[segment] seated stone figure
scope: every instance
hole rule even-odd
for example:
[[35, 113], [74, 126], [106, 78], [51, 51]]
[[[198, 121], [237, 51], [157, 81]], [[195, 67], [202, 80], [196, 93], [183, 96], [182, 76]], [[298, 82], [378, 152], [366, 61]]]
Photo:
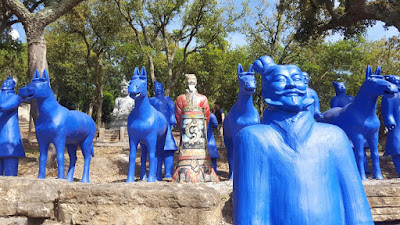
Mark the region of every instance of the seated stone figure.
[[0, 175], [11, 176], [17, 176], [18, 170], [18, 166], [19, 158], [25, 157], [24, 147], [21, 139], [20, 130], [18, 120], [18, 107], [21, 103], [21, 98], [15, 93], [14, 89], [15, 85], [15, 81], [10, 77], [4, 81], [1, 87], [0, 98], [0, 166]]
[[127, 123], [128, 117], [135, 105], [135, 101], [131, 98], [129, 97], [128, 88], [129, 84], [124, 79], [121, 83], [121, 97], [118, 97], [115, 99], [114, 108], [111, 116], [110, 129], [118, 129], [121, 127], [126, 127]]
[[242, 129], [234, 140], [234, 174], [233, 205], [234, 224], [241, 225], [266, 224], [277, 225], [282, 224], [289, 225], [310, 224], [339, 225], [374, 224], [367, 199], [358, 173], [350, 143], [344, 131], [336, 126], [315, 122], [312, 114], [308, 108], [313, 103], [313, 99], [308, 96], [303, 74], [299, 67], [292, 65], [274, 65], [270, 57], [264, 56], [253, 62], [254, 70], [262, 75], [262, 94], [268, 106], [265, 112], [262, 124], [249, 126]]
[[336, 94], [337, 95], [333, 97], [330, 102], [330, 106], [331, 108], [338, 107], [343, 107], [354, 101], [354, 97], [346, 94], [346, 85], [342, 82], [333, 81], [332, 83], [334, 87]]

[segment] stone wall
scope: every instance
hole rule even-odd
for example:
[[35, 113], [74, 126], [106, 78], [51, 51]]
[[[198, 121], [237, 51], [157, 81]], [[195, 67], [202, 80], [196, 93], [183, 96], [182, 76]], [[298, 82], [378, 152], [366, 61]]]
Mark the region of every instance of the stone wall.
[[[0, 224], [172, 224], [176, 225], [199, 224], [219, 225], [232, 224], [232, 203], [231, 196], [232, 181], [204, 184], [176, 184], [164, 182], [153, 183], [138, 182], [134, 183], [86, 184], [76, 183], [69, 183], [64, 180], [49, 179], [41, 180], [30, 178], [14, 178], [0, 177]], [[373, 181], [368, 181], [364, 183], [375, 221], [391, 221], [400, 220], [400, 180]]]

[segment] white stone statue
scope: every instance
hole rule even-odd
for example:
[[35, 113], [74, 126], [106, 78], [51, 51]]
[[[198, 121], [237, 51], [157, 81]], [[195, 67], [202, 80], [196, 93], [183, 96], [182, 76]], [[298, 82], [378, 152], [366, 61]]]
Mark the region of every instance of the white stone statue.
[[134, 107], [135, 103], [133, 99], [129, 97], [128, 89], [129, 83], [125, 80], [124, 79], [121, 83], [121, 97], [119, 97], [115, 99], [114, 108], [111, 117], [110, 129], [118, 129], [121, 127], [126, 127], [127, 125], [127, 120], [130, 113]]

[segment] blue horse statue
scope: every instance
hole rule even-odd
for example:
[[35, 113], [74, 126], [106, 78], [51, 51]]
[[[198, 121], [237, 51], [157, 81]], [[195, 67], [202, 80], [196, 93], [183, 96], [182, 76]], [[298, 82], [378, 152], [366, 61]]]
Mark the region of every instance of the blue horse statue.
[[[176, 126], [175, 111], [175, 106], [173, 100], [169, 97], [164, 95], [164, 87], [162, 83], [154, 80], [154, 87], [155, 97], [150, 98], [150, 104], [156, 109], [162, 113], [168, 121], [171, 128]], [[164, 178], [172, 178], [173, 171], [174, 167], [174, 154], [177, 148], [172, 132], [169, 132], [166, 138], [163, 155], [164, 169], [165, 173]], [[145, 177], [146, 168], [146, 164], [147, 154], [142, 151], [141, 166], [141, 180]]]
[[213, 113], [211, 113], [209, 122], [207, 126], [207, 133], [208, 149], [213, 167], [215, 172], [217, 173], [217, 159], [220, 158], [213, 131], [213, 128], [217, 128], [218, 126], [218, 121], [216, 117]]
[[18, 170], [18, 166], [19, 158], [25, 157], [24, 149], [21, 137], [18, 119], [18, 108], [21, 103], [21, 99], [19, 95], [15, 94], [14, 87], [15, 89], [15, 81], [10, 77], [4, 81], [1, 87], [0, 98], [0, 175], [11, 176], [17, 176]]
[[260, 118], [258, 113], [256, 109], [253, 105], [253, 101], [252, 96], [255, 92], [256, 87], [256, 83], [252, 66], [251, 65], [248, 72], [244, 72], [241, 63], [238, 66], [238, 74], [239, 90], [238, 97], [236, 102], [229, 111], [224, 120], [223, 125], [223, 129], [224, 143], [227, 150], [227, 154], [229, 166], [229, 176], [231, 180], [233, 177], [233, 139], [238, 132], [243, 128], [247, 126], [260, 123]]
[[93, 144], [92, 143], [96, 133], [96, 127], [93, 119], [86, 114], [75, 110], [69, 110], [58, 103], [54, 94], [49, 84], [49, 76], [45, 69], [41, 77], [36, 69], [32, 82], [19, 90], [19, 94], [25, 102], [36, 98], [39, 114], [35, 126], [40, 151], [39, 162], [39, 174], [37, 178], [44, 179], [46, 175], [46, 165], [48, 148], [50, 143], [54, 144], [57, 153], [58, 173], [58, 179], [64, 179], [64, 151], [66, 145], [70, 159], [70, 162], [67, 177], [68, 181], [73, 182], [74, 171], [77, 158], [76, 153], [78, 145], [81, 147], [84, 158], [84, 168], [81, 183], [89, 183], [89, 173], [91, 157], [94, 156]]
[[334, 87], [336, 94], [337, 95], [333, 97], [330, 102], [330, 106], [331, 108], [338, 107], [343, 107], [350, 103], [354, 101], [354, 97], [346, 94], [346, 87], [344, 83], [345, 82], [341, 82], [333, 81], [332, 83]]
[[[385, 150], [385, 155], [390, 155], [394, 164], [396, 171], [400, 177], [400, 125], [399, 127], [400, 119], [400, 93], [395, 93], [393, 97], [387, 96], [382, 97], [382, 106], [381, 104], [383, 123], [384, 121], [385, 126], [388, 130], [386, 141]], [[393, 75], [386, 75], [385, 79], [394, 84], [396, 84], [400, 89], [400, 77]]]
[[385, 96], [392, 96], [399, 91], [396, 85], [385, 80], [380, 74], [380, 70], [379, 66], [373, 76], [371, 66], [368, 66], [366, 72], [366, 78], [355, 98], [353, 102], [342, 108], [337, 107], [329, 110], [323, 113], [324, 117], [321, 121], [336, 125], [342, 128], [353, 143], [355, 156], [361, 179], [365, 180], [366, 178], [364, 163], [364, 139], [366, 139], [370, 148], [373, 168], [373, 177], [376, 179], [383, 179], [379, 163], [378, 144], [378, 133], [380, 125], [380, 121], [376, 114], [377, 98], [382, 95]]
[[136, 66], [128, 88], [129, 96], [135, 100], [135, 107], [130, 114], [128, 118], [128, 122], [127, 126], [128, 130], [130, 148], [128, 176], [126, 182], [135, 182], [135, 164], [137, 148], [139, 143], [143, 152], [148, 152], [149, 156], [149, 174], [147, 182], [154, 182], [157, 180], [161, 180], [161, 168], [162, 158], [166, 137], [171, 131], [169, 124], [165, 116], [151, 105], [148, 98], [147, 89], [147, 74], [144, 66], [139, 73], [139, 70]]

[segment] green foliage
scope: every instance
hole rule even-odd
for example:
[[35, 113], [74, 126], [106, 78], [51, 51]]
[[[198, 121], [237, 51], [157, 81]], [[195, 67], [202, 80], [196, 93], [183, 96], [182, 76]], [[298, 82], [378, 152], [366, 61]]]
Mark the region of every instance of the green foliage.
[[114, 96], [110, 93], [107, 91], [105, 91], [103, 97], [102, 117], [102, 121], [106, 123], [109, 123], [111, 120], [111, 114], [113, 110], [114, 104]]
[[27, 45], [15, 41], [9, 40], [4, 42], [0, 48], [0, 79], [1, 81], [5, 80], [8, 76], [12, 76], [13, 78], [17, 80], [16, 89], [17, 89], [27, 84], [29, 80], [28, 79], [26, 74], [27, 68]]

